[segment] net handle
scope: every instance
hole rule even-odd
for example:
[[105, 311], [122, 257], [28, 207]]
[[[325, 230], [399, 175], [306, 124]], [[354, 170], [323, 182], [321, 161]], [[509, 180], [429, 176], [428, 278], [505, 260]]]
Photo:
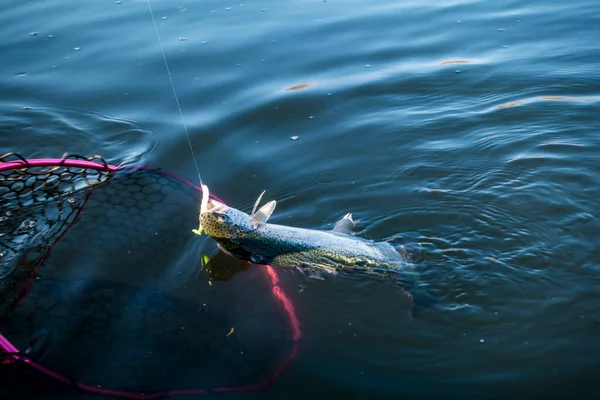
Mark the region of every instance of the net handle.
[[[268, 265], [264, 267], [271, 282], [273, 295], [282, 305], [285, 311], [292, 329], [292, 348], [288, 356], [271, 375], [259, 383], [237, 387], [220, 387], [208, 389], [174, 390], [166, 392], [144, 393], [137, 393], [93, 386], [72, 380], [36, 362], [19, 351], [16, 346], [0, 333], [0, 350], [13, 361], [22, 361], [47, 376], [66, 384], [70, 384], [85, 392], [108, 396], [117, 396], [132, 399], [153, 399], [168, 396], [196, 396], [211, 393], [245, 391], [255, 390], [267, 387], [274, 380], [285, 370], [295, 357], [298, 350], [298, 342], [301, 336], [300, 326], [293, 304], [280, 285], [278, 274], [272, 266]], [[101, 157], [95, 156], [88, 159], [77, 155], [70, 155], [76, 158], [67, 158], [66, 154], [61, 158], [26, 159], [16, 153], [8, 153], [0, 157], [0, 172], [4, 171], [34, 167], [68, 167], [88, 169], [115, 173], [121, 170], [128, 170], [137, 169], [155, 172], [171, 178], [202, 192], [201, 187], [184, 178], [161, 169], [135, 165], [120, 166], [110, 165]], [[224, 204], [226, 203], [210, 192], [210, 197]], [[17, 160], [5, 161], [8, 156], [16, 156]], [[91, 161], [95, 158], [99, 158], [101, 162]]]

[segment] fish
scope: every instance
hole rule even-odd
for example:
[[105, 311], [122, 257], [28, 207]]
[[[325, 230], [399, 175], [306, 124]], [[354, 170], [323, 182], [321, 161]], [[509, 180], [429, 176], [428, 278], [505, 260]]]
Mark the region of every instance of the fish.
[[416, 261], [420, 261], [420, 252], [417, 248], [409, 246], [395, 246], [385, 241], [379, 242], [354, 235], [355, 221], [351, 213], [347, 213], [329, 230], [309, 229], [271, 223], [267, 223], [276, 207], [276, 200], [272, 200], [258, 208], [265, 191], [260, 194], [250, 214], [229, 206], [209, 197], [209, 188], [202, 183], [202, 198], [199, 217], [200, 227], [195, 232], [203, 231], [217, 243], [219, 249], [230, 256], [255, 264], [268, 265], [279, 268], [300, 270], [311, 278], [322, 279], [340, 273], [359, 273], [387, 279], [399, 285], [406, 293], [411, 301], [410, 315], [415, 318], [425, 309], [431, 307], [436, 301], [432, 296], [417, 288], [418, 274], [413, 267]]

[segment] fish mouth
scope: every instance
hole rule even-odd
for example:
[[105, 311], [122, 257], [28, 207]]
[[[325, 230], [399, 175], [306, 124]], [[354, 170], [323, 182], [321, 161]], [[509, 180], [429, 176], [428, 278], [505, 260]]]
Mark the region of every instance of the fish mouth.
[[201, 186], [202, 190], [202, 196], [200, 208], [200, 215], [207, 213], [213, 212], [218, 210], [218, 209], [226, 207], [225, 205], [215, 200], [210, 198], [209, 190], [206, 185], [202, 184]]
[[203, 184], [201, 187], [202, 189], [202, 196], [200, 210], [200, 214], [211, 213], [218, 211], [223, 211], [227, 209], [227, 206], [209, 197], [209, 190], [207, 186]]
[[209, 190], [207, 186], [203, 184], [201, 184], [202, 194], [202, 196], [200, 208], [200, 213], [201, 215], [207, 212], [207, 208], [209, 199]]
[[224, 210], [228, 207], [223, 204], [219, 202], [212, 199], [209, 199], [206, 206], [206, 212], [224, 211]]

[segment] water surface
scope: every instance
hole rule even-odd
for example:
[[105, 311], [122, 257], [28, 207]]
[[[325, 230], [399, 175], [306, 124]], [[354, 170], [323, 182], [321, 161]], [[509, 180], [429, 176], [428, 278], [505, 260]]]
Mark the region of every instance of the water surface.
[[[291, 272], [281, 273], [282, 284], [295, 304], [303, 334], [295, 361], [266, 392], [228, 394], [228, 398], [299, 398], [340, 395], [352, 398], [589, 397], [600, 366], [600, 344], [598, 218], [600, 191], [600, 71], [600, 3], [592, 0], [558, 1], [338, 1], [152, 1], [157, 24], [192, 143], [204, 180], [224, 201], [248, 211], [261, 190], [268, 189], [264, 200], [279, 200], [272, 222], [326, 229], [347, 212], [354, 212], [360, 235], [373, 239], [420, 243], [424, 249], [421, 281], [440, 298], [440, 308], [410, 321], [406, 296], [396, 287], [378, 279], [345, 275], [319, 282]], [[0, 5], [0, 148], [30, 157], [60, 157], [64, 152], [102, 156], [113, 164], [138, 164], [159, 167], [197, 182], [197, 176], [146, 1], [31, 1]], [[83, 245], [73, 255], [68, 271], [93, 271], [78, 278], [97, 286], [99, 266], [119, 260], [111, 251], [95, 256]], [[192, 271], [202, 251], [216, 251], [209, 238], [187, 237], [170, 268]], [[207, 278], [192, 273], [170, 281], [172, 290]], [[19, 331], [19, 309], [0, 323], [0, 330]], [[110, 366], [98, 350], [90, 356], [90, 370]], [[252, 270], [243, 270], [228, 285], [257, 279]], [[55, 275], [41, 269], [39, 282], [48, 286]], [[90, 225], [103, 221], [92, 213], [84, 216]], [[124, 283], [135, 287], [140, 276], [134, 275]], [[162, 218], [159, 210], [149, 218]]]

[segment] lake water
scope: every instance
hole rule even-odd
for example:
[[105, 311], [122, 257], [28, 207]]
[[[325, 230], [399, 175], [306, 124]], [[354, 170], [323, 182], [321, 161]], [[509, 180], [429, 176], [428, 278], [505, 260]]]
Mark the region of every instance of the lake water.
[[[230, 399], [381, 398], [588, 398], [595, 394], [600, 371], [600, 252], [597, 243], [600, 232], [600, 5], [597, 0], [494, 1], [276, 0], [241, 1], [152, 0], [156, 22], [202, 177], [214, 194], [247, 212], [264, 188], [265, 200], [278, 199], [272, 222], [326, 230], [348, 211], [358, 220], [357, 234], [371, 239], [421, 243], [425, 260], [418, 266], [423, 284], [438, 298], [438, 306], [411, 320], [407, 295], [385, 280], [343, 274], [320, 281], [289, 271], [278, 271], [281, 287], [294, 304], [302, 334], [293, 360], [266, 390], [221, 394]], [[52, 332], [39, 361], [76, 379], [134, 391], [141, 387], [159, 390], [255, 382], [257, 370], [271, 371], [294, 346], [280, 306], [272, 297], [262, 267], [247, 267], [223, 257], [221, 265], [232, 265], [237, 274], [207, 286], [207, 275], [198, 271], [201, 255], [217, 253], [213, 240], [191, 234], [197, 218], [197, 196], [180, 187], [163, 185], [155, 207], [136, 220], [141, 203], [110, 214], [131, 187], [124, 178], [117, 188], [95, 197], [76, 224], [53, 249], [23, 302], [0, 322], [0, 331], [21, 348], [38, 332]], [[0, 149], [30, 158], [60, 157], [65, 153], [100, 155], [114, 165], [136, 164], [163, 169], [195, 182], [199, 181], [146, 0], [40, 1], [0, 3]], [[96, 398], [86, 394], [68, 395], [55, 388], [37, 392], [37, 399]], [[26, 398], [26, 390], [16, 377], [3, 387], [6, 398]], [[190, 334], [172, 336], [158, 315], [169, 315]], [[203, 304], [218, 304], [219, 317], [199, 317]], [[89, 311], [99, 321], [89, 329], [79, 316]], [[234, 352], [253, 352], [253, 359], [236, 360]], [[145, 252], [133, 261], [125, 256], [136, 248]], [[239, 348], [223, 341], [237, 336]], [[202, 333], [204, 345], [193, 344]]]

